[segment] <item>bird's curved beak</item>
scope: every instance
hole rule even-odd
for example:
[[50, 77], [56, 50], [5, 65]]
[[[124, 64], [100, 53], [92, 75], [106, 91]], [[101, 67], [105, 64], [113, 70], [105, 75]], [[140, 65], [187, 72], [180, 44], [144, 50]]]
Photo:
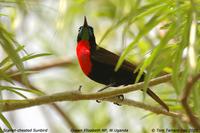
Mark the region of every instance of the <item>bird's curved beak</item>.
[[82, 26], [87, 27], [88, 26], [86, 16], [84, 16], [84, 25]]
[[82, 35], [81, 39], [84, 40], [89, 40], [89, 31], [86, 17], [84, 17], [84, 22], [82, 31]]

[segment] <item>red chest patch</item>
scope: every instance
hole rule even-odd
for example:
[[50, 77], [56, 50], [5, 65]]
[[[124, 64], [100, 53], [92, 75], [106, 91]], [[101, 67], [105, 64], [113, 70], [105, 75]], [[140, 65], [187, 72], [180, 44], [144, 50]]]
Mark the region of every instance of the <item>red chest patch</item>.
[[79, 63], [83, 72], [87, 75], [89, 75], [91, 71], [92, 67], [92, 64], [90, 58], [91, 52], [90, 54], [90, 49], [89, 42], [86, 40], [82, 40], [80, 41], [79, 41], [77, 46], [76, 51]]

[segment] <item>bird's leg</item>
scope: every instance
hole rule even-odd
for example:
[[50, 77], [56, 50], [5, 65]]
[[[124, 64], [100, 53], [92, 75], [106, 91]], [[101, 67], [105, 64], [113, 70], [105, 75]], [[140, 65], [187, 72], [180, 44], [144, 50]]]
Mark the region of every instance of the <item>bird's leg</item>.
[[[101, 89], [100, 89], [96, 92], [100, 92], [108, 88], [113, 86], [115, 84], [113, 83], [110, 84], [106, 86]], [[98, 103], [102, 102], [100, 100], [96, 100], [97, 104]]]
[[[112, 83], [99, 90], [96, 92], [100, 92], [110, 87], [114, 86], [115, 83]], [[115, 96], [122, 101], [124, 100], [124, 96], [122, 95], [117, 95], [119, 96]], [[98, 103], [102, 102], [100, 100], [96, 100], [97, 104]], [[122, 106], [119, 104], [114, 102], [114, 104], [119, 105], [117, 106]]]
[[111, 84], [110, 84], [106, 86], [101, 89], [100, 89], [96, 92], [100, 92], [108, 88], [113, 86], [115, 84], [113, 83]]

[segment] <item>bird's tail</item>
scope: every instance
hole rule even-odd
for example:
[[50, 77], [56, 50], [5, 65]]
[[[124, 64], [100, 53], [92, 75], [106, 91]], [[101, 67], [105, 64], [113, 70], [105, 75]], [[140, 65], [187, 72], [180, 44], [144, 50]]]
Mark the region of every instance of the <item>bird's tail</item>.
[[148, 88], [147, 90], [147, 94], [150, 96], [164, 108], [168, 111], [169, 111], [169, 107], [156, 95], [153, 91]]

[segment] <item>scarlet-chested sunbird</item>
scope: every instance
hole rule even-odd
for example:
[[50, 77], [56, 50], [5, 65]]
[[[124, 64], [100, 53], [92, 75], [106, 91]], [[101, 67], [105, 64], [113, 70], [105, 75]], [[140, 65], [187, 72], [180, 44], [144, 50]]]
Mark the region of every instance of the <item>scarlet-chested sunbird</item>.
[[[85, 16], [83, 26], [80, 27], [78, 32], [76, 52], [80, 66], [85, 75], [90, 78], [90, 79], [102, 84], [110, 86], [115, 87], [122, 85], [125, 85], [134, 84], [135, 81], [138, 74], [138, 72], [133, 73], [136, 68], [136, 66], [128, 61], [127, 60], [123, 61], [123, 62], [120, 68], [116, 71], [114, 70], [119, 58], [119, 56], [103, 48], [99, 47], [96, 43], [93, 28], [87, 24], [87, 21]], [[168, 111], [169, 109], [167, 105], [152, 91], [148, 88], [146, 93], [150, 96], [161, 105]], [[145, 74], [144, 72], [139, 81], [140, 82], [144, 81], [144, 78]]]

